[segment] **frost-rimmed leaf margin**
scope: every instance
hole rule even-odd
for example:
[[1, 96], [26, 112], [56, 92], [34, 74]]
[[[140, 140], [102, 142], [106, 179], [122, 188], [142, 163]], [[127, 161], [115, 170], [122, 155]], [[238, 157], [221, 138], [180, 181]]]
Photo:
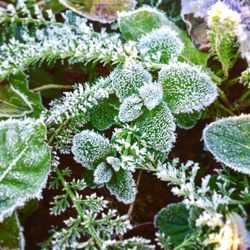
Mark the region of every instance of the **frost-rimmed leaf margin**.
[[[15, 200], [6, 205], [6, 207], [3, 207], [3, 198], [1, 198], [0, 221], [1, 223], [5, 217], [11, 216], [14, 211], [18, 208], [23, 206], [28, 201], [32, 199], [41, 199], [42, 190], [46, 185], [50, 169], [51, 153], [50, 147], [45, 143], [46, 135], [47, 131], [43, 121], [39, 120], [25, 119], [27, 120], [20, 120], [8, 119], [10, 120], [0, 122], [0, 136], [4, 136], [6, 141], [6, 135], [3, 130], [8, 130], [7, 125], [17, 126], [15, 127], [22, 130], [21, 131], [17, 130], [16, 132], [22, 133], [16, 142], [20, 146], [24, 146], [20, 149], [16, 144], [13, 148], [5, 149], [9, 145], [5, 143], [0, 145], [0, 153], [2, 154], [0, 160], [0, 165], [2, 167], [5, 154], [4, 155], [4, 150], [6, 150], [10, 153], [15, 154], [14, 150], [17, 150], [17, 156], [12, 155], [14, 159], [10, 159], [10, 155], [4, 163], [10, 165], [4, 169], [3, 173], [0, 177], [0, 194], [2, 195], [7, 192], [8, 186], [1, 183], [13, 170], [20, 161], [25, 161], [25, 157], [29, 157], [33, 153], [37, 153], [41, 154], [42, 150], [41, 149], [43, 146], [43, 160], [42, 156], [37, 158], [34, 157], [30, 159], [40, 160], [40, 162], [35, 162], [35, 164], [42, 164], [42, 170], [47, 169], [41, 174], [41, 178], [34, 181], [33, 179], [32, 183], [36, 185], [29, 188], [30, 193], [25, 195], [24, 191], [17, 194], [17, 197], [10, 197]], [[20, 173], [17, 173], [18, 181], [21, 182], [21, 178]], [[30, 178], [24, 178], [27, 176], [23, 175], [24, 181], [30, 181]], [[24, 162], [21, 162], [19, 172], [21, 171], [23, 166]], [[34, 164], [34, 162], [29, 161], [29, 163], [25, 162], [25, 164]], [[4, 200], [10, 199], [7, 194]], [[25, 131], [25, 126], [29, 126], [26, 129], [26, 134]], [[36, 177], [39, 177], [37, 173], [36, 172]], [[20, 190], [20, 186], [16, 189]], [[15, 174], [11, 176], [14, 178]], [[39, 151], [33, 151], [39, 149]], [[14, 167], [10, 166], [14, 164]], [[36, 165], [36, 168], [40, 167]], [[8, 160], [11, 161], [9, 164]], [[31, 168], [28, 170], [31, 171]], [[3, 190], [1, 189], [6, 188]]]
[[[20, 250], [24, 250], [25, 248], [25, 240], [23, 234], [23, 229], [21, 225], [16, 211], [11, 217], [5, 218], [5, 219], [0, 225], [0, 244], [2, 248], [0, 249]], [[11, 246], [8, 244], [16, 244], [19, 245], [14, 248], [14, 246], [13, 245]], [[17, 237], [15, 239], [15, 242], [13, 242], [13, 237]], [[8, 240], [8, 237], [12, 237], [10, 238]], [[6, 237], [6, 233], [7, 235], [7, 240]], [[4, 248], [7, 247], [9, 248]]]
[[[250, 175], [250, 169], [249, 165], [250, 159], [250, 114], [247, 115], [243, 114], [242, 115], [225, 118], [222, 119], [211, 123], [203, 130], [203, 138], [206, 149], [210, 151], [214, 156], [217, 161], [223, 163], [233, 170], [246, 174]], [[220, 152], [218, 152], [218, 147], [216, 144], [212, 145], [211, 140], [210, 142], [211, 136], [209, 139], [209, 134], [212, 130], [216, 129], [217, 126], [222, 126], [222, 132], [224, 126], [224, 131], [226, 131], [226, 129], [227, 125], [236, 126], [238, 127], [240, 122], [244, 122], [248, 123], [247, 126], [249, 126], [249, 130], [245, 131], [248, 133], [249, 139], [249, 147], [247, 144], [246, 147], [249, 152], [244, 156], [249, 158], [249, 161], [246, 157], [245, 162], [245, 164], [239, 163], [241, 162], [236, 162], [237, 160], [241, 155], [234, 147], [231, 151], [231, 154], [232, 153], [237, 152], [235, 156], [230, 154], [228, 157], [224, 154], [229, 150], [228, 145], [224, 149], [223, 154]], [[223, 136], [226, 140], [220, 144], [224, 147], [226, 146], [225, 142], [235, 144], [233, 143], [238, 144], [238, 146], [243, 146], [245, 145], [237, 141], [234, 142], [233, 139], [227, 138], [227, 133], [224, 135], [216, 135], [219, 137]], [[239, 139], [241, 134], [239, 132], [239, 134], [235, 136]], [[232, 132], [232, 127], [228, 131]], [[242, 133], [242, 137], [243, 135], [243, 131], [241, 131]], [[213, 138], [213, 142], [214, 140], [216, 138]], [[221, 142], [221, 137], [220, 140]]]

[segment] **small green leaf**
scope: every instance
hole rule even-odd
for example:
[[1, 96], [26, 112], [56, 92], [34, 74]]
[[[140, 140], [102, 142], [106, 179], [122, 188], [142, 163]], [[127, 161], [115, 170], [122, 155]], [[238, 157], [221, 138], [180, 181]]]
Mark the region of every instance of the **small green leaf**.
[[180, 245], [184, 240], [187, 235], [191, 232], [191, 230], [189, 226], [189, 212], [186, 207], [185, 204], [181, 203], [177, 203], [175, 204], [171, 204], [164, 208], [156, 215], [155, 220], [155, 224], [158, 229], [159, 229], [160, 233], [164, 233], [165, 235], [170, 237], [172, 243], [176, 246]]
[[148, 110], [144, 115], [140, 117], [136, 124], [141, 130], [143, 134], [143, 138], [156, 150], [163, 152], [169, 152], [172, 146], [175, 141], [175, 132], [176, 126], [174, 122], [174, 118], [167, 105], [163, 102], [151, 111]]
[[122, 101], [123, 100], [127, 97], [138, 92], [139, 88], [145, 84], [148, 83], [152, 82], [152, 77], [150, 73], [146, 70], [143, 67], [141, 63], [129, 60], [127, 60], [124, 64], [120, 65], [112, 72], [110, 76], [111, 80], [111, 85], [118, 98]]
[[22, 117], [27, 116], [38, 118], [44, 109], [41, 100], [40, 94], [31, 92], [28, 88], [27, 78], [21, 73], [14, 76], [10, 76], [9, 85], [0, 85], [0, 118], [18, 118]]
[[17, 214], [18, 213], [14, 213], [11, 217], [5, 218], [4, 220], [0, 225], [0, 249], [13, 250], [23, 250], [24, 248], [24, 239], [22, 231]]
[[175, 115], [178, 127], [185, 129], [190, 129], [194, 127], [199, 119], [201, 118], [202, 112], [196, 111], [195, 111], [191, 113], [182, 113]]
[[121, 122], [128, 122], [132, 121], [136, 119], [143, 113], [142, 108], [143, 104], [142, 100], [139, 96], [135, 95], [133, 95], [124, 99], [120, 107], [118, 117]]
[[163, 99], [168, 105], [172, 112], [176, 114], [183, 113], [189, 113], [193, 111], [198, 111], [204, 108], [212, 103], [216, 99], [217, 95], [216, 85], [212, 81], [209, 76], [205, 73], [197, 66], [191, 65], [184, 63], [172, 63], [162, 68], [159, 74], [159, 81], [162, 85], [164, 94]]
[[243, 115], [236, 117], [231, 117], [219, 120], [208, 125], [203, 132], [203, 136], [205, 145], [207, 149], [211, 152], [218, 161], [224, 163], [229, 167], [235, 170], [246, 174], [250, 174], [250, 115]]
[[46, 134], [46, 127], [42, 122], [29, 120], [20, 121], [12, 120], [8, 120], [0, 123], [0, 142], [1, 140], [0, 149], [0, 222], [5, 217], [11, 215], [15, 209], [24, 205], [29, 200], [33, 198], [40, 198], [42, 189], [46, 183], [49, 169], [51, 153], [49, 148], [44, 141]]
[[109, 182], [112, 176], [112, 169], [110, 168], [109, 167], [105, 162], [101, 162], [96, 168], [94, 171], [94, 182], [97, 184], [103, 184]]
[[92, 131], [88, 130], [84, 130], [74, 136], [73, 141], [72, 152], [74, 155], [74, 159], [85, 167], [90, 169], [92, 168], [94, 163], [98, 163], [98, 161], [105, 160], [106, 156], [111, 156], [115, 154], [115, 151], [112, 145], [107, 138], [105, 138], [101, 135]]
[[109, 99], [105, 99], [97, 106], [93, 108], [90, 112], [90, 122], [94, 128], [95, 128], [99, 130], [105, 130], [111, 127], [111, 126], [115, 124], [115, 118], [118, 114], [118, 110], [110, 104], [110, 103]]
[[107, 187], [111, 193], [112, 194], [116, 196], [117, 200], [122, 202], [126, 204], [132, 203], [134, 201], [136, 193], [136, 187], [135, 182], [133, 178], [132, 173], [126, 170], [122, 169], [118, 170], [120, 171], [114, 173], [110, 182], [108, 182]]
[[123, 12], [119, 13], [118, 18], [118, 22], [119, 28], [124, 37], [128, 40], [137, 40], [143, 35], [150, 32], [155, 29], [162, 27], [164, 25], [168, 25], [169, 21], [165, 15], [161, 12], [156, 9], [152, 8], [148, 6], [143, 6], [145, 7], [138, 8], [137, 10], [128, 12]]

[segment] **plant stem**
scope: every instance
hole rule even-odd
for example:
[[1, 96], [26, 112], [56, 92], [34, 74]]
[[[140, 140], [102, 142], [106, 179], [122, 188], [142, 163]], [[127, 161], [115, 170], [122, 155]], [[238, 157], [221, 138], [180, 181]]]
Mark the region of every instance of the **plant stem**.
[[239, 100], [242, 101], [246, 99], [250, 94], [250, 89], [249, 89], [244, 93], [243, 93]]
[[32, 89], [33, 92], [37, 92], [51, 89], [73, 89], [73, 86], [71, 85], [67, 85], [51, 84], [47, 84], [49, 85], [45, 85]]
[[[83, 220], [84, 220], [84, 216], [82, 207], [80, 205], [77, 201], [77, 199], [70, 186], [65, 179], [59, 168], [58, 167], [54, 169], [61, 182], [64, 188], [72, 202], [78, 214], [81, 218]], [[91, 236], [94, 240], [99, 248], [101, 249], [102, 245], [102, 241], [98, 236], [94, 228], [90, 225], [88, 225], [88, 231]]]

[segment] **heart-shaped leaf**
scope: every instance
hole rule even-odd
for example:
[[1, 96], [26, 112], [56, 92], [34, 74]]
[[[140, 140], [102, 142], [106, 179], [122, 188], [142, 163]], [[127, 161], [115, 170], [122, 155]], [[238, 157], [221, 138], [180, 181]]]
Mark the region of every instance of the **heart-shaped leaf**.
[[214, 122], [207, 126], [203, 132], [203, 136], [205, 145], [207, 149], [211, 152], [218, 161], [224, 163], [229, 167], [235, 170], [246, 174], [250, 174], [250, 115], [242, 115], [237, 117], [231, 117], [227, 118]]
[[44, 140], [46, 135], [46, 128], [42, 122], [30, 120], [19, 121], [13, 120], [0, 122], [0, 204], [0, 221], [2, 221], [4, 217], [11, 215], [15, 209], [24, 205], [29, 200], [33, 198], [39, 198], [41, 195], [41, 191], [46, 183], [49, 170], [50, 159], [51, 155], [49, 147], [45, 144]]

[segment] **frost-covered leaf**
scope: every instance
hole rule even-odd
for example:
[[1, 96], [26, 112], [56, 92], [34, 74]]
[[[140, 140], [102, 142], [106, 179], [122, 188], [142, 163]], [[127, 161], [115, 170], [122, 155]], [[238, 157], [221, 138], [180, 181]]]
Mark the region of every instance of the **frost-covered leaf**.
[[93, 127], [99, 130], [105, 130], [109, 128], [113, 125], [115, 124], [115, 118], [118, 114], [118, 110], [110, 104], [109, 98], [104, 100], [100, 104], [92, 109], [90, 113], [90, 121]]
[[148, 111], [137, 121], [136, 125], [139, 127], [143, 134], [143, 136], [150, 144], [153, 148], [162, 152], [169, 152], [172, 146], [175, 141], [175, 132], [176, 126], [174, 122], [174, 117], [167, 106], [164, 102], [151, 111]]
[[178, 203], [174, 204], [171, 204], [164, 208], [156, 215], [155, 220], [156, 227], [159, 229], [160, 233], [164, 233], [166, 235], [164, 236], [169, 236], [172, 243], [176, 246], [177, 246], [182, 243], [185, 238], [191, 231], [189, 224], [189, 212], [186, 207], [183, 203]]
[[97, 184], [101, 184], [109, 182], [112, 176], [112, 172], [111, 168], [106, 164], [107, 163], [101, 162], [96, 168], [94, 171], [94, 182]]
[[115, 157], [110, 156], [106, 158], [108, 165], [109, 163], [116, 172], [119, 171], [120, 167], [121, 167], [121, 163], [120, 159]]
[[154, 82], [155, 83], [151, 83], [143, 85], [139, 90], [139, 93], [142, 98], [144, 102], [144, 105], [150, 110], [154, 109], [155, 107], [161, 103], [163, 96], [163, 90], [161, 84]]
[[24, 248], [24, 239], [22, 229], [16, 212], [10, 217], [4, 219], [4, 220], [0, 225], [0, 249], [5, 250], [3, 249], [10, 250], [23, 250]]
[[84, 130], [74, 136], [73, 140], [72, 153], [74, 154], [74, 158], [77, 162], [82, 164], [84, 167], [88, 168], [92, 168], [93, 164], [100, 160], [104, 159], [108, 156], [116, 154], [115, 153], [115, 151], [108, 139], [99, 134], [89, 130]]
[[231, 117], [219, 120], [208, 125], [203, 132], [203, 136], [205, 145], [207, 149], [211, 152], [218, 161], [224, 163], [229, 167], [235, 170], [246, 174], [250, 174], [250, 115], [243, 115], [236, 117]]
[[39, 121], [25, 120], [24, 121], [8, 120], [0, 123], [0, 204], [0, 222], [5, 217], [11, 215], [16, 208], [24, 205], [29, 200], [33, 198], [40, 198], [42, 189], [46, 183], [49, 171], [50, 157], [51, 155], [49, 147], [45, 144], [44, 140], [46, 135], [46, 128], [43, 123]]
[[155, 30], [145, 35], [140, 38], [138, 46], [139, 50], [144, 57], [147, 56], [154, 62], [159, 63], [168, 63], [169, 61], [178, 59], [178, 58], [182, 51], [184, 46], [178, 35], [174, 30], [167, 26], [164, 26], [160, 28]]
[[127, 40], [137, 40], [143, 35], [153, 30], [161, 27], [164, 25], [168, 24], [169, 22], [166, 16], [161, 12], [156, 9], [152, 8], [148, 6], [144, 6], [133, 11], [127, 12], [122, 12], [118, 14], [118, 20], [119, 28], [121, 32]]
[[43, 110], [43, 106], [41, 102], [41, 98], [39, 94], [29, 91], [26, 77], [22, 73], [10, 77], [9, 84], [0, 86], [0, 118], [18, 118], [22, 117], [27, 116], [38, 118]]
[[217, 91], [215, 85], [207, 74], [203, 72], [200, 68], [196, 66], [192, 66], [185, 63], [172, 63], [162, 68], [159, 74], [159, 81], [162, 85], [164, 94], [163, 99], [168, 105], [172, 112], [176, 114], [183, 113], [187, 113], [191, 112], [195, 110], [198, 111], [204, 108], [209, 105], [214, 101], [217, 96]]
[[194, 111], [191, 113], [182, 113], [175, 115], [178, 127], [185, 129], [189, 129], [193, 128], [199, 119], [201, 118], [202, 112], [198, 111]]
[[114, 173], [111, 180], [107, 185], [107, 187], [111, 193], [111, 194], [116, 196], [117, 200], [122, 202], [126, 204], [132, 203], [134, 201], [136, 193], [136, 187], [135, 182], [133, 178], [132, 173], [126, 170], [122, 169], [118, 170], [120, 171]]
[[136, 119], [143, 113], [142, 108], [143, 104], [142, 100], [139, 96], [135, 95], [133, 95], [124, 99], [120, 107], [118, 117], [121, 122], [128, 122], [132, 121]]
[[122, 100], [131, 95], [136, 93], [141, 86], [152, 81], [152, 77], [150, 73], [144, 69], [142, 65], [138, 62], [127, 60], [125, 63], [119, 66], [111, 73], [110, 77], [112, 82], [111, 83], [112, 87], [116, 94], [119, 99]]

